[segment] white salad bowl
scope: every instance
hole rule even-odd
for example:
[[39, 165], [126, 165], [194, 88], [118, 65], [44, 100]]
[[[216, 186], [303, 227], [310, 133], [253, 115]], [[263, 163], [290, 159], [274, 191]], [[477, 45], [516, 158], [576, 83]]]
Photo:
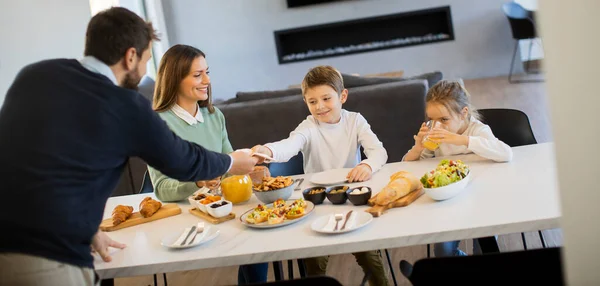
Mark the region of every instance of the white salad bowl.
[[426, 194], [433, 199], [438, 201], [445, 200], [449, 199], [457, 195], [467, 186], [470, 181], [471, 177], [471, 172], [470, 170], [466, 177], [461, 180], [448, 185], [442, 187], [432, 188], [424, 188]]

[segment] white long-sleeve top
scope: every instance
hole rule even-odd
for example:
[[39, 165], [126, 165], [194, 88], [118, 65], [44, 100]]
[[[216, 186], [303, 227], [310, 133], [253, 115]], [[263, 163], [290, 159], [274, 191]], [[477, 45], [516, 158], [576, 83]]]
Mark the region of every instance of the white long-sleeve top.
[[[373, 173], [380, 169], [387, 161], [388, 155], [382, 144], [373, 132], [365, 118], [359, 113], [346, 111], [341, 109], [341, 119], [338, 123], [330, 124], [320, 122], [310, 115], [292, 132], [288, 138], [277, 142], [265, 144], [273, 153], [273, 158], [279, 162], [286, 162], [301, 151], [304, 158], [304, 173], [312, 173], [341, 168], [352, 168], [360, 163], [364, 163], [370, 166]], [[364, 147], [364, 153], [367, 158], [361, 162], [360, 146]]]
[[498, 139], [494, 136], [489, 126], [476, 119], [472, 118], [466, 130], [461, 135], [469, 136], [469, 141], [468, 146], [463, 146], [448, 144], [440, 144], [438, 149], [433, 152], [427, 149], [422, 152], [420, 157], [421, 159], [428, 158], [453, 155], [474, 153], [482, 157], [498, 162], [507, 162], [511, 160], [513, 155], [511, 147]]

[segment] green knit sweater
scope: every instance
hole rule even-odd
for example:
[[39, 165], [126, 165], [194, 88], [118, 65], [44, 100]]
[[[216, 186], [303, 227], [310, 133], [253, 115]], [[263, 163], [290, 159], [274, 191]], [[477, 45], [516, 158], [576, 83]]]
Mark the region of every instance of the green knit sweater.
[[[210, 114], [207, 108], [200, 108], [204, 121], [191, 125], [180, 118], [171, 110], [159, 113], [159, 115], [167, 124], [172, 131], [183, 139], [200, 145], [209, 150], [227, 154], [232, 152], [233, 150], [228, 138], [224, 116], [220, 110], [215, 107], [215, 112]], [[178, 201], [183, 200], [195, 192], [198, 188], [195, 182], [181, 182], [168, 177], [155, 169], [149, 166], [148, 169], [156, 197], [162, 201]]]

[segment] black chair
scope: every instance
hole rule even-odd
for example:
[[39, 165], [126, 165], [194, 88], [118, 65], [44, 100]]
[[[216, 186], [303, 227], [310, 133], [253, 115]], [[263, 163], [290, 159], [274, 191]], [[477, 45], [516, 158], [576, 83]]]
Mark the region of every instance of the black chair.
[[544, 80], [513, 80], [512, 77], [514, 63], [519, 44], [519, 40], [530, 39], [530, 42], [528, 59], [525, 70], [529, 74], [529, 64], [531, 60], [531, 50], [533, 42], [537, 36], [534, 12], [527, 10], [520, 5], [514, 2], [504, 3], [502, 8], [504, 13], [508, 19], [511, 29], [513, 38], [516, 40], [509, 73], [508, 79], [510, 83], [521, 82], [538, 82]]
[[256, 286], [298, 286], [311, 285], [334, 286], [342, 286], [342, 284], [334, 278], [327, 276], [315, 276], [313, 277], [308, 277], [297, 279], [288, 280], [282, 281], [276, 281], [272, 282], [262, 283], [250, 284]]
[[[481, 121], [489, 126], [496, 137], [508, 145], [512, 147], [522, 146], [526, 145], [537, 144], [535, 137], [531, 128], [528, 116], [522, 111], [511, 109], [480, 109]], [[546, 244], [541, 229], [538, 232], [543, 247], [546, 248]], [[524, 233], [521, 233], [524, 249], [527, 250], [527, 247]]]
[[273, 177], [280, 176], [290, 176], [304, 174], [303, 163], [303, 157], [302, 153], [298, 153], [298, 154], [291, 158], [288, 162], [280, 163], [270, 163], [268, 167], [270, 172]]
[[561, 248], [549, 248], [532, 250], [468, 256], [429, 258], [419, 260], [413, 265], [404, 260], [400, 261], [400, 271], [414, 286], [425, 285], [546, 285], [564, 285], [564, 278], [562, 273]]

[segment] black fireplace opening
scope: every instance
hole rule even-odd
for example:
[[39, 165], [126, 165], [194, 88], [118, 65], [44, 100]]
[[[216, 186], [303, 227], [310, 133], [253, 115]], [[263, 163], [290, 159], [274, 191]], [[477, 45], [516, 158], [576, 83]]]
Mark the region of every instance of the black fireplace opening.
[[279, 63], [282, 64], [372, 51], [454, 40], [454, 34], [452, 23], [450, 6], [387, 15], [326, 24], [274, 31]]

